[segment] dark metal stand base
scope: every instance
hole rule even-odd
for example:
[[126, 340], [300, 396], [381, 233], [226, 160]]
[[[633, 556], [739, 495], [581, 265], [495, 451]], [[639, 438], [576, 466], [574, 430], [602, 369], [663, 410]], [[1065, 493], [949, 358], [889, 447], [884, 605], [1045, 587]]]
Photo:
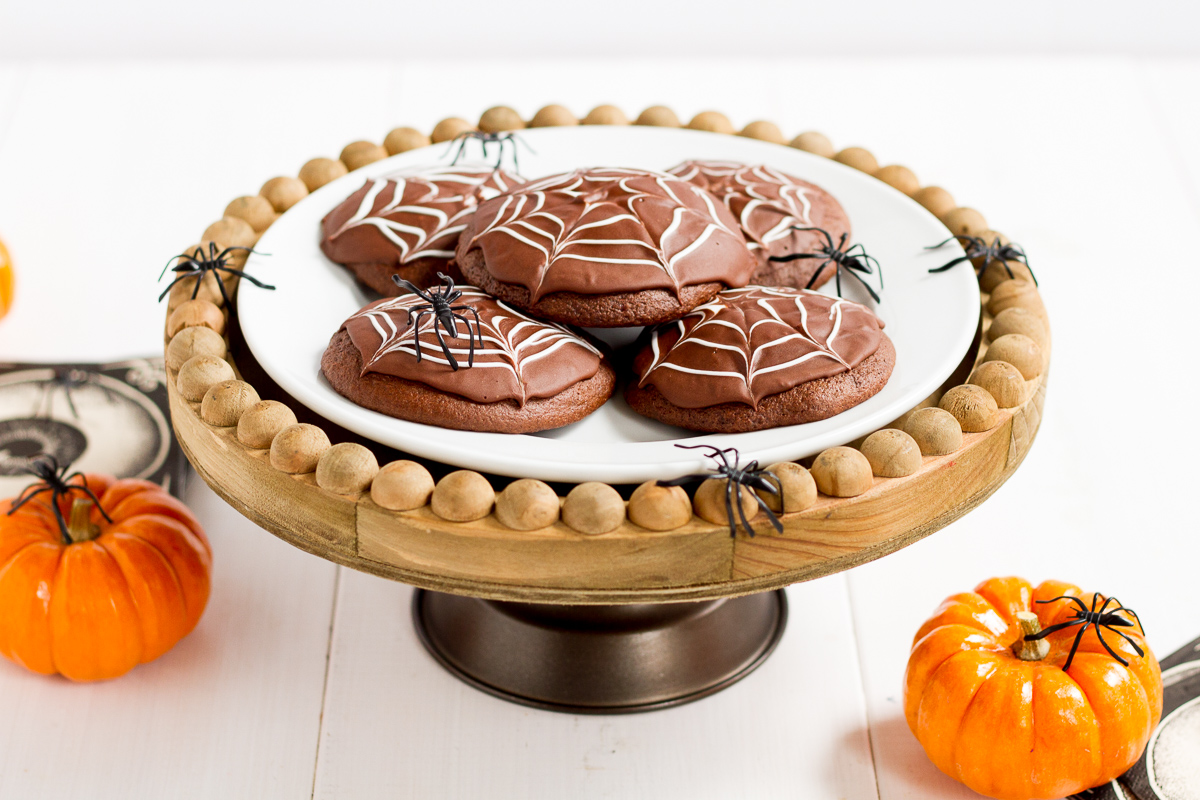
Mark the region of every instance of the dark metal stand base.
[[423, 644], [444, 667], [468, 684], [506, 700], [544, 709], [573, 713], [612, 714], [655, 710], [700, 699], [735, 683], [763, 663], [781, 639], [788, 615], [784, 591], [692, 603], [574, 606], [502, 602], [417, 590], [413, 602], [414, 625]]

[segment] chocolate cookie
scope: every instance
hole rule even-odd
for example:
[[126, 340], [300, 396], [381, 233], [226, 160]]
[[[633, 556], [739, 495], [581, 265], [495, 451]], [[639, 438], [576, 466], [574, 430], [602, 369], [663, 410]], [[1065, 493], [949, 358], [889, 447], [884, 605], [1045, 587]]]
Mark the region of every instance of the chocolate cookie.
[[481, 203], [460, 238], [456, 260], [466, 279], [487, 291], [539, 317], [589, 327], [618, 327], [652, 324], [676, 318], [715, 296], [722, 288], [745, 286], [756, 264], [730, 211], [702, 188], [662, 173], [631, 169], [597, 168], [580, 170], [528, 183]]
[[895, 362], [895, 347], [882, 331], [883, 323], [869, 309], [856, 303], [808, 291], [787, 288], [750, 287], [727, 291], [675, 322], [646, 330], [633, 363], [636, 380], [626, 388], [626, 402], [638, 413], [674, 426], [709, 432], [744, 432], [815, 421], [841, 413], [873, 396], [887, 383]]
[[579, 420], [601, 407], [614, 391], [616, 374], [599, 349], [581, 335], [560, 326], [536, 321], [468, 285], [453, 303], [456, 333], [438, 327], [424, 300], [413, 294], [373, 302], [348, 319], [333, 337], [322, 358], [321, 370], [335, 390], [356, 404], [398, 418], [447, 428], [508, 433], [528, 433], [560, 427]]
[[372, 179], [324, 217], [321, 250], [332, 260], [349, 268], [362, 283], [384, 296], [396, 296], [400, 291], [390, 278], [394, 273], [420, 287], [437, 284], [440, 271], [459, 281], [461, 277], [452, 260], [459, 236], [480, 202], [520, 184], [523, 178], [491, 168], [439, 166]]
[[669, 173], [700, 186], [719, 198], [729, 209], [738, 221], [758, 264], [751, 281], [754, 285], [807, 287], [820, 267], [821, 272], [811, 286], [819, 286], [834, 276], [834, 265], [821, 266], [821, 259], [803, 259], [786, 262], [771, 261], [770, 258], [803, 253], [816, 253], [826, 245], [826, 238], [818, 231], [796, 231], [796, 227], [823, 228], [837, 243], [843, 233], [850, 235], [850, 223], [845, 211], [834, 197], [820, 187], [765, 165], [747, 165], [731, 162], [703, 161], [687, 161], [671, 169]]

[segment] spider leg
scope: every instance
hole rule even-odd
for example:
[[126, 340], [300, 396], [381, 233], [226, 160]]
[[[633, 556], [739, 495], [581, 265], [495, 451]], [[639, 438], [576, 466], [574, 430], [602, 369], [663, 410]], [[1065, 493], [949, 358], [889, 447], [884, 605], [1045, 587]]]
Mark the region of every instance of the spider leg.
[[[736, 524], [733, 510], [732, 495], [732, 490], [733, 482], [727, 479], [726, 483], [725, 500], [725, 507], [728, 521], [730, 528], [731, 537], [736, 537]], [[739, 498], [739, 508], [740, 506], [740, 496]]]
[[473, 367], [473, 358], [475, 350], [475, 338], [471, 328], [469, 319], [464, 316], [457, 314], [452, 314], [454, 319], [462, 322], [466, 328], [469, 349], [468, 360], [468, 367]]
[[[752, 537], [756, 534], [755, 533], [746, 514], [741, 494], [742, 488], [742, 483], [732, 480], [730, 481], [732, 491], [731, 494], [736, 494], [737, 506], [737, 510], [744, 530]], [[732, 489], [734, 485], [737, 489]], [[758, 498], [760, 503], [762, 498]]]
[[960, 243], [965, 239], [969, 240], [970, 237], [959, 235], [954, 235], [934, 245], [925, 247], [926, 250], [931, 250], [940, 248], [953, 241], [959, 241]]
[[1109, 654], [1124, 666], [1129, 666], [1129, 661], [1118, 654], [1117, 654], [1104, 638], [1101, 625], [1095, 625], [1097, 636], [1099, 640]]
[[770, 523], [778, 534], [783, 534], [783, 525], [775, 513], [757, 493], [754, 493], [754, 497], [759, 507], [766, 515]]
[[[12, 515], [14, 512], [37, 496], [48, 491], [52, 491], [51, 487], [43, 485], [39, 488], [34, 488], [38, 485], [34, 485], [26, 488], [11, 505], [6, 515]], [[31, 493], [29, 489], [35, 489]]]
[[1118, 607], [1115, 611], [1121, 612], [1125, 612], [1132, 616], [1136, 622], [1143, 635], [1145, 635], [1144, 628], [1136, 612], [1131, 609], [1124, 607], [1119, 601], [1113, 600], [1118, 603]]
[[218, 270], [235, 275], [242, 279], [248, 280], [256, 286], [263, 289], [274, 290], [276, 287], [272, 285], [268, 285], [243, 271], [239, 269], [223, 266], [213, 267], [214, 271]]
[[1068, 670], [1072, 663], [1083, 636], [1091, 622], [1084, 621], [1077, 634], [1070, 649], [1068, 657], [1063, 666], [1064, 671]]
[[811, 290], [826, 267], [832, 259], [826, 258], [818, 267], [804, 287], [807, 290]]
[[[416, 349], [417, 360], [419, 363], [422, 359], [422, 347], [420, 339], [420, 326], [424, 315], [431, 312], [424, 310], [420, 310], [416, 316], [416, 326], [413, 328], [414, 342]], [[434, 326], [436, 333], [436, 322]]]
[[95, 503], [100, 512], [107, 522], [112, 523], [112, 519], [103, 508], [99, 499], [90, 488], [87, 482], [87, 477], [81, 472], [76, 472], [66, 477], [67, 482], [78, 477], [82, 483], [76, 484], [69, 484], [70, 488], [83, 490]]
[[164, 290], [160, 295], [158, 299], [159, 302], [166, 297], [174, 286], [186, 278], [187, 274], [182, 274], [175, 278]]
[[782, 256], [772, 256], [768, 258], [769, 261], [776, 262], [790, 262], [796, 260], [818, 258], [822, 257], [822, 254], [818, 253], [793, 253]]
[[436, 317], [432, 326], [433, 332], [447, 359], [452, 370], [458, 371], [458, 364], [451, 350], [442, 337]]

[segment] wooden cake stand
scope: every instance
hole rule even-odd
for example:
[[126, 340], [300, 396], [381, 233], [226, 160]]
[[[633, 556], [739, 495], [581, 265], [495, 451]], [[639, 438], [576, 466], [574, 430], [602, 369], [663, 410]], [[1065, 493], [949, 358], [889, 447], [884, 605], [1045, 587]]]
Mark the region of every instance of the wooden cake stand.
[[[787, 613], [782, 587], [848, 569], [895, 551], [947, 525], [982, 503], [1017, 469], [1033, 442], [1041, 418], [1050, 354], [1048, 320], [1035, 283], [1023, 263], [993, 262], [980, 272], [981, 333], [948, 385], [890, 427], [898, 430], [803, 460], [821, 492], [813, 494], [806, 471], [784, 491], [783, 532], [777, 536], [760, 513], [754, 520], [760, 535], [731, 537], [729, 526], [675, 487], [548, 486], [540, 481], [499, 478], [406, 457], [365, 441], [308, 412], [269, 380], [245, 347], [212, 272], [180, 281], [171, 291], [165, 340], [174, 429], [192, 465], [213, 490], [249, 519], [293, 545], [333, 562], [417, 586], [412, 612], [418, 633], [428, 650], [452, 672], [485, 691], [525, 704], [586, 714], [642, 711], [697, 699], [733, 683], [765, 660], [782, 634]], [[449, 139], [476, 126], [453, 118], [438, 124], [430, 138], [408, 127], [390, 132], [383, 146], [356, 141], [336, 159], [313, 159], [293, 178], [272, 178], [258, 195], [236, 198], [202, 237], [203, 247], [251, 246], [276, 217], [309, 192], [349, 171], [401, 151]], [[860, 168], [915, 197], [957, 234], [1007, 242], [973, 209], [957, 207], [945, 189], [920, 186], [912, 172], [900, 166], [878, 167], [871, 153], [856, 147], [835, 153], [824, 136], [805, 132], [790, 144]], [[510, 130], [527, 124], [509, 108], [486, 111], [477, 128], [486, 131]], [[688, 126], [733, 134], [725, 116], [705, 111]], [[548, 106], [530, 125], [577, 124], [564, 108]], [[601, 106], [582, 121], [586, 124], [628, 124], [618, 110]], [[636, 124], [679, 125], [671, 111], [657, 107], [641, 114]], [[785, 143], [775, 125], [756, 121], [740, 134]], [[235, 298], [237, 276], [228, 276], [224, 287]]]

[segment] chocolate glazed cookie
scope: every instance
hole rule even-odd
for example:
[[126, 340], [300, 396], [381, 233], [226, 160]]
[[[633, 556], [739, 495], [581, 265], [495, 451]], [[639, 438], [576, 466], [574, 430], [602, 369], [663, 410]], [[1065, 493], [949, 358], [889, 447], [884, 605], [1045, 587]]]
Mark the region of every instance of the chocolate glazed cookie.
[[491, 293], [539, 317], [563, 323], [594, 327], [620, 327], [652, 324], [676, 318], [712, 298], [724, 288], [746, 285], [755, 264], [734, 218], [726, 208], [703, 189], [665, 174], [633, 169], [599, 168], [580, 170], [531, 182], [481, 204], [460, 238], [456, 260], [465, 277]]
[[373, 302], [346, 321], [332, 339], [322, 358], [322, 372], [333, 388], [356, 404], [401, 419], [455, 429], [509, 433], [530, 433], [563, 426], [582, 419], [600, 407], [615, 390], [615, 371], [600, 350], [583, 336], [560, 326], [536, 321], [467, 285], [452, 305], [466, 322], [456, 321], [456, 335], [436, 323], [420, 297], [412, 294]]
[[797, 231], [797, 227], [819, 228], [828, 232], [835, 242], [851, 230], [847, 214], [835, 198], [820, 187], [768, 166], [712, 161], [687, 161], [671, 169], [669, 173], [707, 190], [723, 202], [738, 222], [758, 263], [750, 284], [806, 288], [820, 268], [820, 273], [812, 283], [813, 287], [820, 286], [835, 275], [833, 263], [820, 267], [822, 259], [808, 259], [785, 262], [770, 261], [772, 257], [819, 252], [827, 240], [817, 231]]
[[676, 322], [647, 330], [633, 362], [635, 378], [625, 391], [626, 401], [637, 413], [676, 426], [705, 432], [744, 432], [815, 421], [836, 415], [870, 398], [885, 386], [895, 365], [895, 348], [882, 330], [882, 322], [865, 306], [812, 292], [783, 288], [751, 287], [727, 291]]
[[391, 278], [396, 274], [422, 288], [437, 283], [439, 271], [459, 282], [463, 278], [452, 260], [459, 237], [480, 202], [522, 183], [522, 178], [499, 170], [465, 166], [427, 168], [370, 180], [323, 218], [321, 248], [327, 257], [349, 269], [360, 282], [384, 296], [396, 296], [400, 291]]

